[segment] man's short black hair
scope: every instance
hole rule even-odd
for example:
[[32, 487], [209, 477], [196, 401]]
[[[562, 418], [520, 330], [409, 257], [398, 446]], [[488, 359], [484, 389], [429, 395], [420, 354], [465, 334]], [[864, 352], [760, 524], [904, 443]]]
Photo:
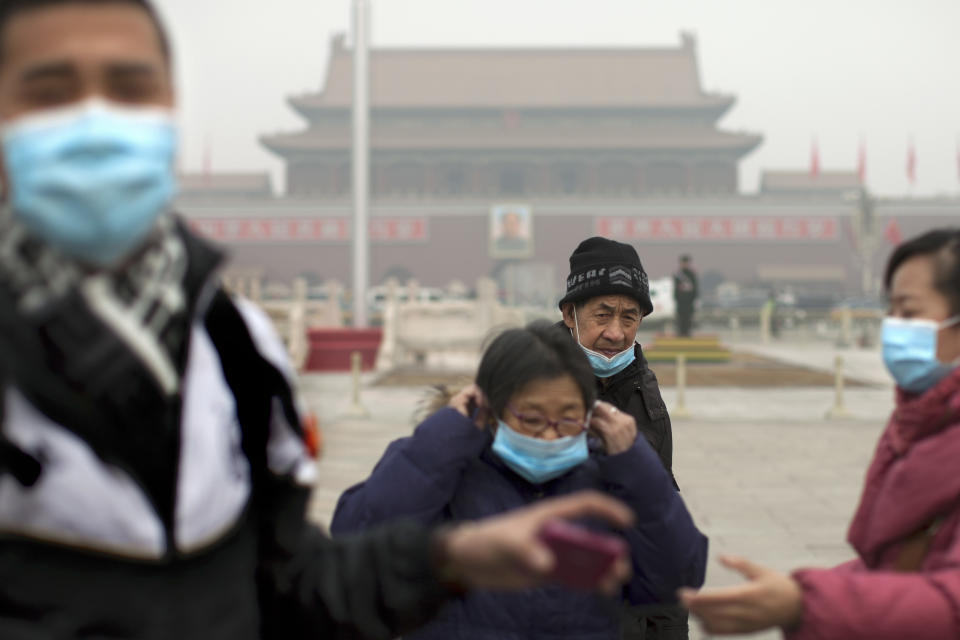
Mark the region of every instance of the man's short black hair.
[[162, 53], [167, 60], [171, 60], [172, 52], [169, 39], [164, 25], [152, 3], [148, 0], [0, 0], [0, 62], [2, 62], [2, 55], [5, 45], [4, 41], [6, 29], [10, 21], [16, 16], [22, 13], [60, 6], [73, 5], [101, 5], [112, 4], [133, 6], [141, 9], [146, 13], [155, 27]]
[[953, 314], [960, 314], [960, 228], [942, 228], [929, 231], [898, 246], [889, 259], [884, 278], [885, 289], [889, 292], [895, 272], [905, 261], [918, 256], [930, 256], [934, 262], [934, 288], [948, 299]]

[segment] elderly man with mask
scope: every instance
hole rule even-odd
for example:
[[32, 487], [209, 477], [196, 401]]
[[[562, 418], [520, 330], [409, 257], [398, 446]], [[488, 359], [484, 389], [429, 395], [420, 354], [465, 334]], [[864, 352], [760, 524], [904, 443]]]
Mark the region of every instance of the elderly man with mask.
[[[671, 422], [654, 373], [650, 368], [636, 339], [642, 320], [653, 311], [647, 275], [636, 251], [631, 245], [600, 237], [593, 237], [581, 242], [570, 257], [570, 273], [566, 282], [566, 295], [558, 302], [563, 315], [562, 322], [589, 358], [595, 375], [600, 399], [633, 416], [638, 430], [649, 442], [672, 477], [673, 446]], [[687, 615], [682, 608], [665, 606], [654, 609], [627, 609], [624, 624], [624, 637], [637, 640], [674, 640], [688, 637]]]
[[[0, 226], [0, 638], [231, 639], [333, 637], [392, 638], [426, 621], [446, 600], [472, 588], [523, 588], [543, 583], [556, 559], [536, 537], [545, 520], [596, 515], [625, 527], [631, 516], [624, 506], [595, 494], [574, 496], [490, 520], [437, 532], [401, 524], [333, 543], [304, 518], [315, 469], [305, 450], [292, 391], [292, 369], [268, 319], [252, 305], [230, 299], [217, 285], [222, 253], [193, 235], [170, 210], [176, 189], [173, 167], [177, 143], [170, 47], [160, 21], [146, 0], [4, 0], [0, 5], [0, 129], [3, 193]], [[608, 589], [626, 576], [623, 562], [605, 576]]]

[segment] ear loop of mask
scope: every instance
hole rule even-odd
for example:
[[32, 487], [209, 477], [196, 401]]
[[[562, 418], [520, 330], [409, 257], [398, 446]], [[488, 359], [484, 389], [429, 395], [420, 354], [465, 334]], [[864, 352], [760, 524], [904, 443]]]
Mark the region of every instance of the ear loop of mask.
[[[938, 328], [938, 337], [940, 331], [960, 325], [960, 314], [959, 314], [947, 319], [941, 323]], [[960, 355], [948, 364], [960, 365]], [[939, 342], [939, 337], [937, 339]]]
[[583, 346], [580, 340], [579, 336], [579, 332], [578, 321], [576, 311], [576, 303], [573, 303], [573, 314], [575, 322], [576, 332], [575, 337], [572, 327], [570, 330], [572, 336], [574, 336], [579, 346]]

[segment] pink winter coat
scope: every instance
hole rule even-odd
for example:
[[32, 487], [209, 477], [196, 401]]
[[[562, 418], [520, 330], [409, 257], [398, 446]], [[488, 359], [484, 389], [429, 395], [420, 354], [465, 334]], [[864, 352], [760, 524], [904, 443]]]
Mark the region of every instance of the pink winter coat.
[[[898, 390], [896, 408], [878, 445], [848, 538], [860, 558], [829, 570], [800, 570], [794, 574], [804, 592], [803, 625], [786, 636], [791, 640], [933, 640], [960, 639], [960, 367], [932, 389], [919, 396]], [[924, 537], [929, 545], [920, 544], [913, 570], [896, 569]]]

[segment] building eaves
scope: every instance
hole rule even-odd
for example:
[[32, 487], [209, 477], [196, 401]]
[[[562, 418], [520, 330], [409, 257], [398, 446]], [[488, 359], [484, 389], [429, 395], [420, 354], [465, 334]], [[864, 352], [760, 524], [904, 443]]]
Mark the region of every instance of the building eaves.
[[[636, 150], [640, 151], [669, 150], [727, 150], [748, 153], [762, 142], [761, 135], [710, 130], [695, 131], [681, 130], [673, 131], [620, 128], [571, 130], [555, 128], [521, 130], [508, 128], [488, 129], [424, 128], [415, 129], [373, 130], [371, 137], [371, 149], [382, 151], [424, 150], [437, 151], [480, 150]], [[260, 138], [264, 145], [278, 154], [350, 150], [351, 140], [349, 129], [315, 129], [297, 134], [284, 134]]]
[[860, 189], [863, 185], [857, 173], [853, 171], [821, 171], [815, 174], [808, 171], [780, 171], [775, 170], [762, 172], [760, 188], [762, 192], [771, 193], [787, 191], [792, 192], [806, 191], [811, 192], [822, 191], [853, 190]]

